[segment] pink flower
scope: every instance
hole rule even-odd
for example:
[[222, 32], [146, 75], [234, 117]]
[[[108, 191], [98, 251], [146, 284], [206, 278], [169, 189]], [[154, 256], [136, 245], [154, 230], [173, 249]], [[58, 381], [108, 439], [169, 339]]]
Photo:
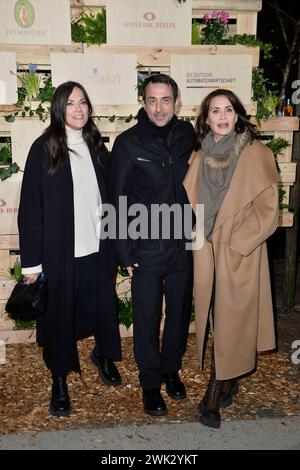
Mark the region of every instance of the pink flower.
[[226, 24], [228, 23], [229, 13], [223, 10], [221, 12], [221, 19], [225, 25]]
[[207, 12], [203, 17], [203, 18], [205, 22], [209, 21], [210, 17], [209, 19], [209, 15]]
[[212, 11], [210, 17], [211, 15], [211, 18], [217, 17], [217, 12], [218, 11], [214, 10]]

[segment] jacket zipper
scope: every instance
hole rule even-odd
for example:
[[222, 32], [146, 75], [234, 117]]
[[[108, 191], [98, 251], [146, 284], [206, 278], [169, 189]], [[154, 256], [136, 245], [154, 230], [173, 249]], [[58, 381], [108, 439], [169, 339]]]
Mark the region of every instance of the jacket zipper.
[[[174, 159], [173, 161], [171, 155], [168, 155], [168, 162], [172, 177], [174, 200], [176, 205], [178, 200], [177, 193], [176, 182], [175, 178], [174, 169], [173, 163], [174, 165]], [[176, 241], [177, 249], [178, 252], [180, 248], [180, 241], [178, 238]], [[174, 230], [175, 232], [175, 228], [176, 216], [174, 216]], [[176, 215], [176, 210], [175, 213]]]

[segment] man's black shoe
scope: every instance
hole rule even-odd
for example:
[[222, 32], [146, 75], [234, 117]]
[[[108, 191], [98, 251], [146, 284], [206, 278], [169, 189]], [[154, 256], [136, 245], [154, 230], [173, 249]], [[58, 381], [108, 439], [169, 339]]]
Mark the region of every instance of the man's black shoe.
[[114, 362], [110, 359], [105, 358], [101, 358], [96, 354], [95, 349], [91, 353], [90, 357], [93, 363], [95, 364], [99, 371], [100, 376], [104, 384], [107, 385], [117, 386], [121, 384], [122, 380], [118, 370]]
[[71, 410], [70, 400], [66, 381], [66, 377], [53, 377], [51, 401], [50, 403], [49, 410], [52, 415], [56, 416], [69, 417]]
[[160, 389], [151, 389], [153, 390], [149, 390], [143, 391], [143, 397], [144, 409], [147, 414], [154, 416], [162, 416], [167, 414], [167, 408], [165, 402], [160, 393]]
[[186, 398], [186, 390], [184, 385], [182, 381], [180, 380], [178, 372], [173, 372], [175, 373], [167, 374], [163, 374], [162, 380], [165, 382], [166, 386], [167, 395], [176, 400], [181, 400]]

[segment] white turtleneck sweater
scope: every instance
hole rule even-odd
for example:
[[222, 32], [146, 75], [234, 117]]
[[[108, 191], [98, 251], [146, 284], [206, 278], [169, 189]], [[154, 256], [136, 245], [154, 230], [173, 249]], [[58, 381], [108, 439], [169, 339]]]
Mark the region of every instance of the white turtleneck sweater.
[[[88, 255], [99, 251], [100, 240], [99, 237], [101, 220], [99, 216], [101, 212], [101, 205], [102, 201], [92, 160], [87, 145], [83, 139], [82, 134], [82, 130], [74, 130], [66, 126], [67, 141], [68, 147], [77, 153], [69, 152], [73, 184], [74, 210], [74, 233], [75, 237], [74, 242], [74, 257], [76, 258]], [[42, 271], [42, 265], [28, 268], [22, 268], [22, 274], [28, 274], [38, 273]]]
[[87, 145], [84, 141], [82, 135], [82, 130], [74, 130], [66, 126], [66, 130], [68, 147], [77, 153], [69, 152], [73, 183], [74, 207], [75, 250], [74, 256], [77, 258], [88, 255], [99, 251], [99, 245], [100, 241], [98, 236], [100, 220], [99, 215], [99, 211], [101, 204], [101, 197], [93, 164]]

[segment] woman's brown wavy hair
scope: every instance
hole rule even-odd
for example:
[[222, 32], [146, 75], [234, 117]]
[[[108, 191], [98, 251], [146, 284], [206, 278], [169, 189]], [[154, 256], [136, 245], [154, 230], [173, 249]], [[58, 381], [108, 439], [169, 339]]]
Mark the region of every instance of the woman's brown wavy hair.
[[201, 143], [203, 139], [210, 130], [210, 128], [206, 122], [208, 115], [211, 102], [213, 98], [219, 96], [223, 96], [227, 97], [234, 109], [238, 116], [238, 119], [235, 125], [235, 129], [236, 133], [243, 133], [247, 128], [250, 133], [251, 140], [255, 139], [259, 136], [259, 132], [256, 126], [250, 122], [245, 109], [238, 97], [231, 91], [226, 89], [217, 89], [208, 94], [203, 100], [200, 108], [200, 112], [197, 118], [195, 126], [195, 132], [196, 136], [195, 141], [195, 150], [199, 150], [201, 147]]

